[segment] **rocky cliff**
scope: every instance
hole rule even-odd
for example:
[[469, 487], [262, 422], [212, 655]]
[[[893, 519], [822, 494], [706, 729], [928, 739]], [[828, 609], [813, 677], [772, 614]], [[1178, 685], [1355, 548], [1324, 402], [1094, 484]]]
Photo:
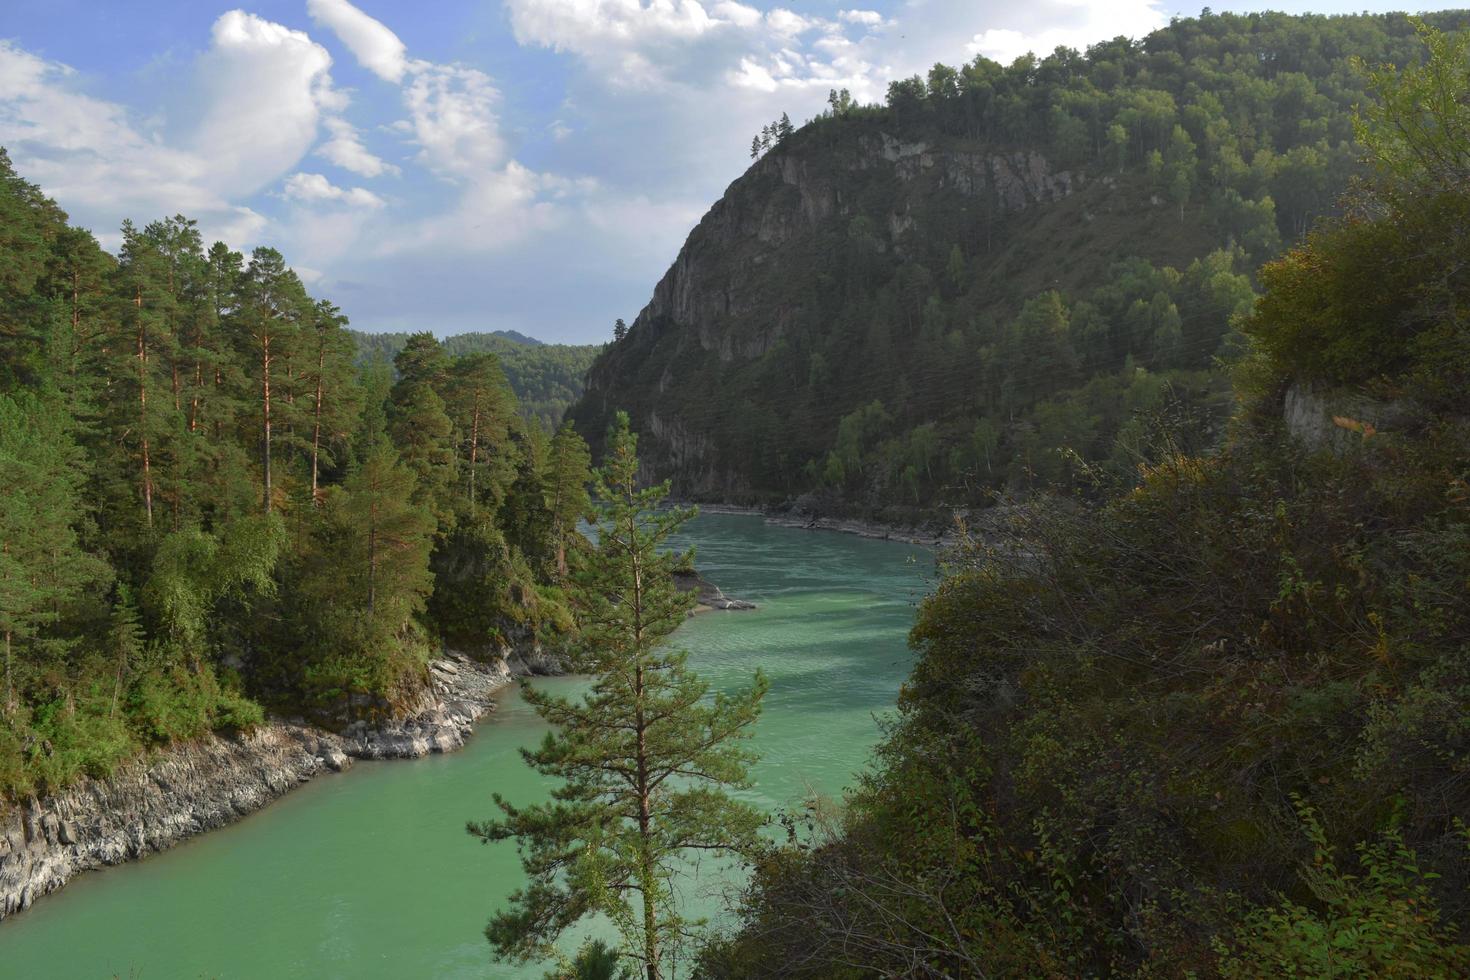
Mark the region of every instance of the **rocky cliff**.
[[[42, 896], [59, 889], [78, 874], [160, 852], [194, 835], [232, 823], [323, 773], [347, 770], [355, 760], [411, 759], [462, 749], [480, 718], [495, 709], [494, 694], [518, 677], [564, 674], [568, 667], [558, 655], [534, 644], [520, 649], [500, 649], [486, 661], [453, 650], [428, 665], [428, 681], [418, 703], [399, 718], [379, 726], [360, 721], [334, 733], [295, 721], [274, 721], [249, 733], [232, 736], [213, 735], [129, 764], [107, 779], [88, 779], [62, 793], [0, 813], [0, 920], [25, 909]], [[728, 596], [694, 571], [679, 585], [698, 589], [705, 608], [750, 609], [754, 605]]]
[[[750, 166], [698, 223], [622, 342], [609, 345], [588, 373], [586, 393], [568, 414], [596, 451], [614, 411], [629, 411], [649, 477], [673, 479], [676, 494], [698, 500], [769, 502], [811, 487], [805, 465], [830, 450], [840, 417], [871, 400], [940, 402], [933, 363], [914, 360], [921, 333], [933, 345], [955, 330], [976, 335], [980, 324], [1013, 315], [1025, 299], [1048, 288], [1090, 286], [1118, 255], [1107, 227], [1126, 225], [1137, 236], [1131, 253], [1159, 259], [1207, 252], [1207, 235], [1143, 187], [1137, 175], [1088, 174], [1054, 164], [1044, 153], [866, 119], [826, 121], [798, 132]], [[943, 319], [925, 314], [930, 298], [951, 304]], [[926, 405], [918, 420], [942, 416], [948, 405]], [[1041, 253], [1067, 255], [1066, 261], [1038, 262]], [[948, 402], [959, 405], [964, 392], [946, 393]]]
[[209, 737], [128, 765], [108, 779], [87, 780], [62, 793], [0, 814], [0, 919], [29, 907], [39, 897], [59, 889], [79, 873], [159, 852], [193, 835], [223, 826], [259, 809], [317, 775], [348, 768], [354, 759], [415, 758], [462, 748], [476, 721], [494, 708], [493, 694], [518, 674], [555, 672], [557, 664], [538, 651], [485, 664], [454, 653], [430, 664], [430, 683], [422, 703], [405, 717], [380, 727], [358, 723], [337, 734], [290, 722], [272, 722], [246, 735]]

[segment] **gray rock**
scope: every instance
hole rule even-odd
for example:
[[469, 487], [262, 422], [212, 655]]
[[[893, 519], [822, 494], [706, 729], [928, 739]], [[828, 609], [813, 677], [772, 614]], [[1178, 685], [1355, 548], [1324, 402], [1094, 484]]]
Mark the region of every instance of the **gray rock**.
[[[430, 666], [442, 695], [423, 698], [417, 711], [375, 727], [358, 720], [338, 734], [287, 721], [274, 721], [247, 735], [202, 738], [127, 764], [108, 779], [83, 781], [61, 793], [0, 813], [0, 920], [21, 911], [45, 894], [58, 890], [78, 874], [165, 849], [193, 835], [219, 827], [257, 810], [323, 772], [346, 770], [355, 758], [415, 758], [461, 748], [476, 722], [494, 708], [493, 694], [511, 680], [511, 669], [504, 656], [489, 665], [452, 652]], [[546, 673], [556, 669], [559, 661], [536, 648], [525, 653]]]
[[687, 592], [692, 591], [697, 593], [697, 604], [708, 609], [723, 610], [751, 610], [757, 608], [754, 603], [726, 596], [717, 586], [705, 579], [694, 569], [677, 570], [673, 575], [675, 585], [679, 590]]

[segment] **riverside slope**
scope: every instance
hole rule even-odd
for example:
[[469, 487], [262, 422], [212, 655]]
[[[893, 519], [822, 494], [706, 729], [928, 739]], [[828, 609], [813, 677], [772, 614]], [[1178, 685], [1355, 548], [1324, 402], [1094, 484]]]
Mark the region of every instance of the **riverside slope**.
[[[429, 682], [419, 704], [397, 719], [375, 727], [358, 721], [339, 734], [292, 721], [274, 720], [245, 735], [211, 735], [130, 763], [107, 779], [86, 779], [65, 791], [0, 815], [0, 920], [21, 911], [85, 871], [122, 863], [168, 848], [192, 836], [233, 823], [325, 772], [347, 769], [354, 759], [412, 759], [461, 749], [482, 717], [495, 709], [494, 694], [517, 677], [564, 674], [566, 665], [537, 646], [528, 652], [508, 650], [488, 664], [451, 650], [429, 664]], [[700, 607], [710, 609], [753, 609], [753, 604], [729, 597], [694, 571], [685, 587], [698, 588]]]
[[164, 850], [196, 834], [230, 824], [324, 772], [346, 769], [354, 759], [412, 759], [462, 748], [478, 720], [494, 708], [493, 694], [517, 676], [561, 672], [558, 663], [543, 654], [511, 655], [489, 665], [452, 652], [430, 664], [430, 684], [419, 706], [401, 718], [375, 728], [359, 721], [339, 734], [288, 721], [273, 721], [252, 732], [231, 737], [212, 735], [129, 764], [107, 779], [88, 779], [61, 793], [25, 805], [0, 818], [0, 919], [28, 908], [37, 898], [59, 889], [78, 874]]

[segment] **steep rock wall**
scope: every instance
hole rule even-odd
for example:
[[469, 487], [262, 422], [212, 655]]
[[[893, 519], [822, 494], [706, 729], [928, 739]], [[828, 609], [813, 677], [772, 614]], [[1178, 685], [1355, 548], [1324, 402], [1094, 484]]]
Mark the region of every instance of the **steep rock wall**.
[[[793, 324], [822, 314], [801, 296], [810, 287], [801, 270], [836, 241], [870, 228], [871, 249], [896, 264], [932, 233], [936, 217], [968, 211], [970, 223], [999, 221], [1010, 215], [1062, 202], [1094, 182], [1105, 195], [1113, 183], [1057, 168], [1036, 151], [989, 149], [951, 138], [909, 139], [872, 127], [854, 130], [833, 143], [798, 137], [761, 158], [733, 183], [695, 227], [622, 342], [605, 351], [588, 374], [586, 394], [569, 415], [596, 449], [614, 410], [627, 410], [643, 439], [639, 449], [651, 477], [672, 477], [677, 492], [695, 497], [737, 499], [751, 489], [748, 475], [729, 461], [726, 446], [734, 419], [715, 417], [700, 404], [700, 385], [738, 385], [745, 369], [793, 339]], [[696, 378], [691, 363], [704, 366]]]

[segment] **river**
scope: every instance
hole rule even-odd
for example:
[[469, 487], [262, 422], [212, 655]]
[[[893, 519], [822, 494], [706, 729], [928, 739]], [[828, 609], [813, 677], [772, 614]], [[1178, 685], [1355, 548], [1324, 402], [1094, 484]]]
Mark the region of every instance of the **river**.
[[[464, 833], [465, 820], [493, 815], [492, 791], [521, 803], [543, 796], [547, 786], [522, 763], [516, 749], [539, 738], [544, 728], [511, 686], [464, 751], [422, 760], [360, 763], [344, 774], [322, 776], [257, 814], [147, 859], [87, 875], [0, 926], [0, 978], [285, 978], [540, 977], [544, 967], [516, 968], [492, 962], [482, 932], [486, 920], [521, 880], [514, 845], [481, 846]], [[876, 717], [889, 710], [911, 661], [904, 641], [916, 600], [929, 586], [933, 558], [923, 549], [840, 534], [768, 527], [757, 517], [705, 514], [686, 528], [702, 573], [731, 596], [756, 601], [756, 612], [712, 612], [693, 617], [674, 637], [691, 655], [691, 666], [717, 688], [735, 689], [759, 666], [773, 682], [753, 746], [762, 755], [747, 797], [768, 810], [797, 806], [811, 792], [837, 796], [864, 765], [879, 733]], [[561, 677], [536, 683], [570, 691], [583, 681]]]

